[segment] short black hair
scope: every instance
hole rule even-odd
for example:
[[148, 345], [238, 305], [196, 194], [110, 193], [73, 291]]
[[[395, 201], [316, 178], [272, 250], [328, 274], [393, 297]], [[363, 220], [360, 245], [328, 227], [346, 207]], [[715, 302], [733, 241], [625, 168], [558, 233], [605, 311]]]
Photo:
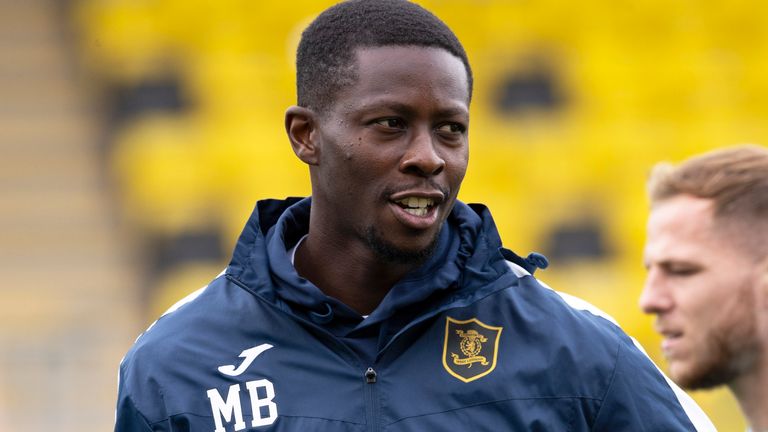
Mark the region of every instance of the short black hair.
[[296, 60], [298, 105], [316, 110], [324, 110], [332, 105], [336, 93], [341, 89], [356, 82], [356, 68], [355, 49], [362, 47], [401, 46], [418, 46], [442, 48], [459, 58], [464, 65], [467, 74], [469, 98], [471, 99], [473, 82], [471, 67], [463, 47], [454, 33], [435, 15], [418, 5], [405, 0], [350, 0], [335, 5], [321, 13], [304, 31], [298, 47]]

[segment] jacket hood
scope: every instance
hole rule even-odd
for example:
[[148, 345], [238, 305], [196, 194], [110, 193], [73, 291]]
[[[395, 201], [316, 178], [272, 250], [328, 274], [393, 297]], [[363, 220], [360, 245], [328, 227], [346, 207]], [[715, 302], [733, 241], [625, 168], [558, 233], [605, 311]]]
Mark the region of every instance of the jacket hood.
[[299, 276], [290, 260], [288, 252], [308, 230], [311, 198], [289, 198], [285, 200], [265, 200], [258, 203], [237, 243], [232, 260], [227, 270], [228, 277], [249, 291], [285, 310], [323, 325], [335, 333], [347, 333], [356, 329], [373, 326], [398, 315], [397, 321], [411, 321], [424, 311], [419, 306], [428, 301], [430, 312], [463, 305], [484, 297], [499, 289], [511, 286], [516, 280], [504, 258], [515, 260], [531, 271], [530, 265], [509, 251], [502, 249], [501, 240], [489, 211], [485, 206], [477, 204], [468, 205], [457, 201], [440, 234], [435, 252], [424, 264], [407, 275], [392, 288], [379, 305], [364, 322], [360, 315], [336, 299], [326, 295], [310, 282]]

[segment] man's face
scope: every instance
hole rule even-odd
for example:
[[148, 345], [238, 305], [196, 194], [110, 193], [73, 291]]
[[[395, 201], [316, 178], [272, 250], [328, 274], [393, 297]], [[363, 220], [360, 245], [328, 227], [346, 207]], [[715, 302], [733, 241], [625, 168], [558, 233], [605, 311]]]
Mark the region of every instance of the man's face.
[[389, 261], [404, 262], [421, 259], [429, 254], [441, 227], [453, 206], [467, 167], [468, 159], [468, 104], [469, 98], [467, 76], [463, 63], [449, 52], [437, 48], [389, 46], [357, 49], [357, 82], [339, 92], [332, 106], [319, 117], [315, 139], [319, 149], [319, 161], [311, 170], [313, 189], [313, 212], [317, 208], [326, 218], [321, 225], [329, 231], [326, 235], [345, 247], [356, 241]]
[[762, 301], [757, 288], [761, 280], [759, 267], [755, 257], [742, 248], [737, 247], [738, 242], [728, 236], [725, 230], [714, 221], [711, 200], [682, 195], [661, 202], [651, 211], [644, 256], [645, 264], [648, 271], [646, 283], [640, 299], [640, 306], [645, 312], [657, 315], [655, 329], [663, 335], [662, 349], [668, 361], [671, 378], [685, 388], [706, 388], [729, 383], [753, 368], [760, 348], [758, 306]]

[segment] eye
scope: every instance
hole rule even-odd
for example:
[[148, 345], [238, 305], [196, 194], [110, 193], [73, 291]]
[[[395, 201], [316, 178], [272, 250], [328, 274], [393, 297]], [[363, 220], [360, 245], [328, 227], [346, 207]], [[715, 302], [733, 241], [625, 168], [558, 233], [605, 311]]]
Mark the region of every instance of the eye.
[[448, 122], [439, 125], [435, 131], [436, 135], [447, 144], [458, 145], [464, 142], [465, 135], [467, 128], [463, 124], [455, 122]]
[[686, 264], [669, 264], [665, 269], [668, 274], [672, 276], [676, 276], [680, 277], [691, 276], [697, 274], [700, 270], [699, 266], [695, 266]]
[[452, 123], [447, 123], [440, 125], [437, 129], [437, 131], [444, 134], [457, 135], [462, 134], [466, 132], [466, 127], [460, 123], [450, 122]]
[[404, 120], [397, 118], [386, 118], [380, 119], [374, 121], [375, 124], [382, 126], [389, 129], [399, 129], [397, 130], [405, 129], [406, 126]]
[[690, 268], [687, 268], [683, 269], [676, 269], [671, 272], [673, 275], [680, 276], [688, 276], [696, 274], [698, 271], [695, 269]]

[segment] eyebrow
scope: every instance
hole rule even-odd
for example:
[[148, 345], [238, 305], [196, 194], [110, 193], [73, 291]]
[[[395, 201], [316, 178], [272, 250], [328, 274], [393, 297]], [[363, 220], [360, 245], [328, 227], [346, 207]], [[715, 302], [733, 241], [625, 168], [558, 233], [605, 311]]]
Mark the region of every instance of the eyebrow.
[[438, 110], [438, 113], [442, 116], [448, 117], [457, 116], [469, 116], [469, 111], [464, 109], [456, 108], [448, 108], [444, 109]]
[[[362, 109], [366, 111], [383, 108], [407, 115], [415, 115], [415, 110], [410, 105], [395, 101], [388, 101], [375, 101], [363, 104]], [[438, 115], [442, 117], [465, 116], [469, 116], [469, 110], [458, 107], [447, 107], [438, 110]]]
[[[701, 264], [697, 262], [690, 259], [685, 258], [680, 258], [670, 257], [654, 263], [659, 267], [667, 269], [674, 267], [683, 266], [701, 268]], [[645, 261], [644, 264], [648, 264]], [[648, 266], [645, 267], [648, 268]]]

